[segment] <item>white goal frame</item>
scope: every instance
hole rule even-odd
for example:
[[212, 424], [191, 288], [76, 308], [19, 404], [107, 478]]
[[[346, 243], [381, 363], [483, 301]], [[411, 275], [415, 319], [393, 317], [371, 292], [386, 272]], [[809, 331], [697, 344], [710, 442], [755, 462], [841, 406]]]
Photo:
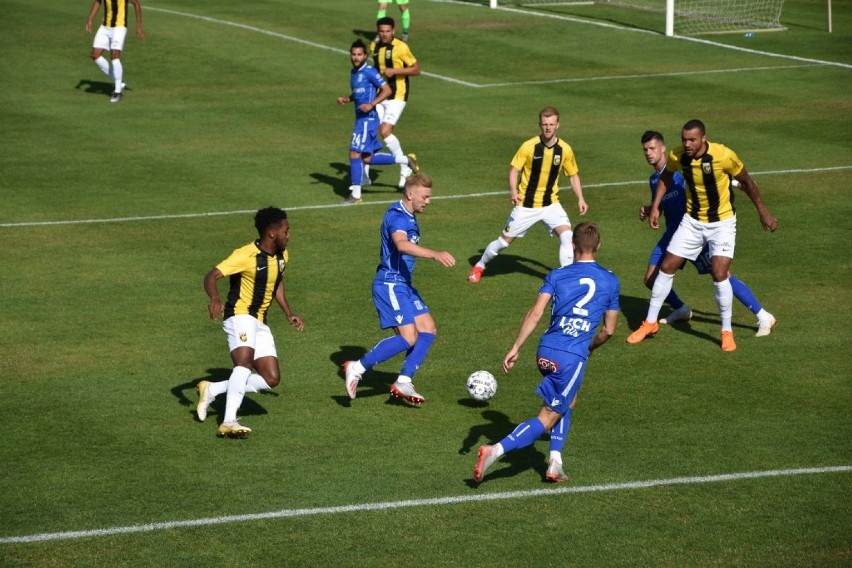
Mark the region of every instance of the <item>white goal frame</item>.
[[[665, 35], [670, 37], [675, 35], [676, 1], [680, 2], [682, 0], [666, 0], [664, 12], [665, 14]], [[592, 0], [581, 1], [569, 1], [561, 2], [557, 1], [540, 2], [543, 5], [551, 4], [576, 5], [591, 5], [599, 2], [591, 1]], [[497, 8], [501, 0], [489, 0], [490, 8]], [[828, 0], [829, 12], [829, 31], [831, 31], [831, 17], [830, 4], [831, 0]], [[784, 29], [779, 23], [779, 27], [766, 28], [767, 31]], [[602, 3], [620, 4], [617, 0], [609, 0]], [[536, 0], [530, 0], [530, 5], [536, 5]], [[621, 5], [628, 7], [626, 3]], [[783, 7], [783, 0], [780, 3]]]

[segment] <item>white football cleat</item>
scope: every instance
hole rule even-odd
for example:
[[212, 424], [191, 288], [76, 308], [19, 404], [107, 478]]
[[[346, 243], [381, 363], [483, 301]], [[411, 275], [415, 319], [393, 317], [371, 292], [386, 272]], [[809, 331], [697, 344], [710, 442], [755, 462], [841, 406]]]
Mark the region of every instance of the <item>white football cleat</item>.
[[768, 314], [768, 317], [764, 318], [758, 320], [758, 329], [756, 333], [756, 337], [761, 337], [770, 335], [772, 329], [776, 326], [777, 322], [776, 318], [770, 314]]
[[692, 317], [692, 312], [690, 308], [685, 304], [679, 308], [670, 313], [667, 317], [659, 320], [659, 324], [671, 324], [675, 322], [684, 320], [689, 321]]

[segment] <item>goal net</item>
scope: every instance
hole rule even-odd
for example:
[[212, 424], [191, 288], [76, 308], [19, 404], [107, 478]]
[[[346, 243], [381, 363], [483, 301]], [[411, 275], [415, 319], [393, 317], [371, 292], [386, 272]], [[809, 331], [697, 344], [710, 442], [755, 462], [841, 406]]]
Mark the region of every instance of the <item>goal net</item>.
[[779, 23], [784, 0], [596, 0], [592, 1], [540, 0], [489, 0], [492, 7], [499, 5], [550, 6], [566, 6], [597, 5], [610, 6], [659, 13], [666, 18], [666, 35], [684, 35], [754, 30], [780, 30], [785, 28]]

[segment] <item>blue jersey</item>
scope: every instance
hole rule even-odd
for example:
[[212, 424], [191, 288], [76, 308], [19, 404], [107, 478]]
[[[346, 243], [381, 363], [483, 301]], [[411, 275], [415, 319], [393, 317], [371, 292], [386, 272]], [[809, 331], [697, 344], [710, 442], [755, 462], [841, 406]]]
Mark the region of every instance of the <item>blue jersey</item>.
[[392, 237], [394, 233], [401, 231], [405, 233], [408, 241], [418, 245], [420, 238], [419, 227], [415, 215], [407, 210], [401, 200], [389, 207], [384, 216], [381, 228], [381, 241], [380, 262], [377, 268], [375, 282], [401, 282], [410, 286], [415, 265], [415, 257], [398, 252]]
[[371, 117], [378, 118], [378, 114], [374, 107], [369, 113], [365, 113], [360, 110], [360, 106], [366, 103], [370, 103], [375, 97], [376, 91], [384, 86], [386, 82], [379, 72], [365, 63], [361, 67], [352, 69], [350, 78], [351, 98], [355, 108], [355, 114], [356, 120], [367, 117]]
[[[680, 171], [675, 171], [672, 182], [667, 189], [660, 204], [661, 215], [665, 217], [666, 233], [672, 234], [679, 225], [682, 218], [686, 212], [686, 204], [685, 181]], [[658, 183], [663, 171], [655, 171], [649, 178], [652, 202], [655, 196]]]
[[575, 261], [574, 263], [552, 271], [545, 278], [539, 293], [546, 293], [552, 295], [550, 325], [540, 341], [540, 347], [545, 347], [575, 354], [583, 359], [587, 358], [590, 345], [604, 316], [606, 311], [619, 309], [620, 282], [614, 274], [593, 261]]

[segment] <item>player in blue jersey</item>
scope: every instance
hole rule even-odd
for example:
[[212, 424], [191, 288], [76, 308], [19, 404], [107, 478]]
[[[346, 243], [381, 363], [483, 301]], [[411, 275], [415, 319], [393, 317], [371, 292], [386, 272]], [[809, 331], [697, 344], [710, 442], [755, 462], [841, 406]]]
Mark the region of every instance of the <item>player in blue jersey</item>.
[[390, 96], [392, 92], [390, 86], [376, 69], [367, 65], [367, 48], [363, 41], [359, 39], [352, 43], [350, 50], [350, 57], [352, 68], [350, 78], [350, 95], [337, 97], [337, 102], [340, 106], [353, 102], [355, 107], [355, 122], [349, 150], [351, 178], [350, 195], [343, 203], [352, 204], [361, 203], [361, 189], [364, 182], [364, 164], [386, 165], [399, 163], [409, 167], [415, 172], [419, 170], [413, 155], [395, 157], [386, 153], [375, 153], [383, 146], [377, 136], [380, 122], [376, 106]]
[[[644, 279], [645, 284], [650, 290], [659, 271], [659, 265], [673, 236], [686, 212], [685, 181], [680, 171], [675, 171], [672, 184], [668, 186], [660, 204], [661, 213], [665, 220], [666, 229], [651, 253]], [[649, 130], [643, 134], [641, 140], [646, 160], [655, 170], [649, 179], [652, 201], [660, 178], [666, 167], [666, 147], [663, 135], [656, 131]], [[757, 316], [757, 337], [769, 335], [776, 322], [774, 316], [763, 308], [748, 286], [733, 275], [728, 274], [734, 296]], [[658, 320], [663, 324], [671, 323], [682, 320], [689, 320], [692, 316], [692, 311], [677, 295], [673, 289], [664, 300], [675, 310], [665, 318]], [[700, 275], [711, 274], [710, 248], [706, 244], [700, 255], [692, 263]], [[639, 208], [639, 219], [644, 221], [650, 213], [651, 205], [646, 205]], [[736, 180], [732, 180], [736, 187]]]
[[518, 425], [513, 432], [494, 445], [484, 445], [479, 448], [477, 462], [473, 472], [475, 482], [481, 482], [486, 470], [504, 453], [532, 445], [545, 431], [551, 431], [550, 462], [545, 476], [548, 481], [561, 482], [566, 480], [561, 461], [561, 449], [570, 426], [571, 415], [591, 352], [611, 338], [615, 331], [619, 307], [620, 284], [616, 276], [596, 262], [596, 254], [601, 244], [599, 229], [594, 223], [582, 222], [575, 227], [572, 239], [575, 257], [574, 263], [552, 271], [545, 278], [535, 302], [525, 316], [514, 344], [503, 360], [503, 370], [508, 373], [516, 364], [521, 348], [536, 327], [550, 302], [551, 306], [550, 324], [540, 340], [536, 358], [538, 367], [543, 378], [536, 391], [543, 401], [538, 415]]
[[403, 352], [406, 356], [398, 379], [390, 388], [391, 394], [414, 404], [422, 404], [425, 399], [413, 387], [412, 378], [425, 357], [438, 332], [435, 321], [419, 293], [411, 284], [416, 258], [430, 259], [450, 268], [457, 262], [451, 253], [429, 249], [420, 245], [420, 233], [416, 215], [422, 213], [431, 201], [432, 181], [429, 176], [421, 173], [410, 176], [406, 181], [403, 199], [389, 207], [384, 216], [381, 228], [380, 262], [373, 283], [373, 301], [377, 309], [382, 330], [393, 328], [396, 334], [383, 340], [358, 361], [346, 361], [343, 366], [346, 391], [351, 399], [355, 399], [357, 386], [366, 370]]

